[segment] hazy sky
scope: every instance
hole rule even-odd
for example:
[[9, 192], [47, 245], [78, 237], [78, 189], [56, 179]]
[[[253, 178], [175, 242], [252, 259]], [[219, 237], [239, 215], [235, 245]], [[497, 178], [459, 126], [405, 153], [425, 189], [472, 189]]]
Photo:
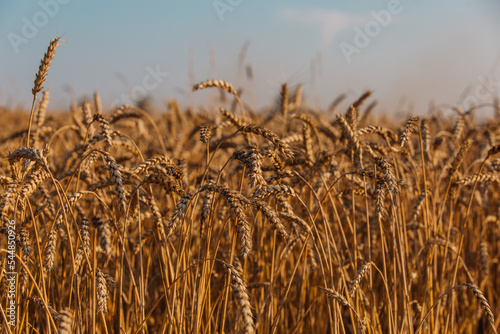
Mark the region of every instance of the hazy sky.
[[[458, 103], [465, 98], [467, 103], [479, 103], [491, 99], [491, 94], [500, 94], [500, 0], [384, 1], [258, 1], [240, 0], [192, 1], [85, 1], [67, 0], [15, 1], [0, 0], [0, 105], [30, 107], [32, 84], [41, 59], [50, 40], [58, 35], [68, 42], [59, 45], [44, 87], [51, 91], [51, 106], [67, 108], [71, 97], [91, 96], [94, 90], [99, 91], [106, 107], [118, 102], [131, 103], [146, 93], [154, 98], [159, 107], [165, 99], [176, 98], [184, 105], [208, 103], [207, 94], [190, 92], [192, 81], [220, 78], [244, 88], [243, 99], [255, 107], [271, 104], [279, 92], [280, 85], [285, 82], [292, 86], [303, 83], [305, 98], [311, 106], [326, 108], [335, 97], [344, 92], [353, 100], [366, 89], [373, 90], [382, 110], [392, 112], [413, 107], [416, 113], [426, 113], [430, 100], [439, 103]], [[252, 66], [253, 80], [248, 79], [238, 65], [239, 54], [246, 42], [247, 50], [243, 67]]]

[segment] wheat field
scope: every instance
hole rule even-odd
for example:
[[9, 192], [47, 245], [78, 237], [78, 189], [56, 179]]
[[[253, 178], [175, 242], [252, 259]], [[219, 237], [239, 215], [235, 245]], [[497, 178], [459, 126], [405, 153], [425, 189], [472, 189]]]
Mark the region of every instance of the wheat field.
[[[4, 333], [496, 333], [499, 326], [500, 183], [500, 106], [498, 100], [466, 111], [456, 107], [446, 113], [437, 108], [424, 115], [398, 119], [385, 117], [376, 111], [376, 98], [368, 91], [353, 102], [340, 95], [327, 110], [315, 110], [302, 103], [302, 87], [283, 86], [276, 94], [279, 103], [264, 113], [254, 111], [229, 81], [207, 80], [192, 87], [193, 91], [216, 89], [223, 93], [219, 103], [195, 110], [181, 109], [175, 99], [168, 100], [168, 111], [152, 114], [130, 104], [103, 111], [98, 94], [62, 113], [51, 112], [48, 90], [42, 88], [59, 41], [54, 38], [42, 60], [32, 91], [34, 104], [30, 114], [1, 109], [0, 212], [2, 220], [0, 290], [0, 328]], [[10, 301], [9, 260], [15, 261], [15, 327], [6, 312]], [[477, 120], [475, 112], [494, 108], [494, 119]], [[7, 246], [15, 238], [15, 252]]]

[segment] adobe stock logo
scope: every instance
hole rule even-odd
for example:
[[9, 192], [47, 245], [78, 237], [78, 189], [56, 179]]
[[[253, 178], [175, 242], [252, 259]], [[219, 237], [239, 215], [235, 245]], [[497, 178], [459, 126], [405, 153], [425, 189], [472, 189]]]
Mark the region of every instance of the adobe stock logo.
[[492, 101], [494, 97], [500, 95], [500, 81], [495, 80], [492, 74], [485, 76], [479, 76], [476, 83], [473, 88], [467, 96], [458, 106], [462, 110], [467, 110], [471, 108], [478, 107], [482, 103], [487, 103]]
[[71, 1], [69, 0], [41, 0], [37, 3], [41, 10], [36, 11], [30, 18], [23, 16], [21, 19], [22, 22], [19, 34], [11, 31], [6, 35], [16, 55], [20, 51], [19, 47], [23, 44], [27, 44], [30, 40], [36, 37], [40, 29], [44, 27], [49, 23], [50, 19], [55, 17], [59, 12], [61, 5], [65, 5]]
[[123, 94], [112, 103], [112, 108], [117, 107], [123, 105], [132, 105], [147, 97], [148, 93], [156, 89], [163, 82], [165, 78], [169, 76], [169, 72], [164, 72], [160, 70], [160, 65], [156, 65], [155, 69], [148, 65], [144, 68], [148, 74], [143, 77], [141, 85], [137, 85], [132, 88], [128, 94]]
[[242, 0], [215, 0], [211, 2], [220, 20], [222, 21], [224, 20], [224, 16], [226, 12], [231, 12], [244, 1]]
[[352, 44], [343, 41], [339, 46], [347, 62], [351, 63], [353, 54], [360, 54], [362, 50], [369, 46], [372, 40], [380, 34], [383, 28], [388, 26], [392, 21], [394, 16], [401, 13], [404, 9], [399, 0], [392, 0], [388, 2], [387, 8], [379, 11], [371, 11], [370, 14], [373, 19], [365, 23], [365, 24], [362, 30], [358, 25], [354, 29], [355, 33]]

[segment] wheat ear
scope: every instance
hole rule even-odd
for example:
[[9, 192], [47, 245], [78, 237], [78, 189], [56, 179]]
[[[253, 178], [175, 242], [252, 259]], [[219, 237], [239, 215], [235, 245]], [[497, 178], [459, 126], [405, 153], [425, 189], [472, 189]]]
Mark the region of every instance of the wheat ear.
[[36, 99], [38, 93], [43, 89], [43, 85], [45, 81], [49, 67], [55, 54], [56, 47], [59, 45], [60, 37], [56, 37], [56, 38], [50, 41], [49, 46], [46, 53], [45, 53], [40, 65], [34, 81], [34, 86], [32, 90], [33, 98], [32, 106], [30, 114], [30, 118], [28, 128], [27, 145], [29, 148], [29, 143], [32, 124]]
[[491, 308], [487, 300], [482, 292], [476, 285], [468, 283], [464, 283], [463, 285], [464, 285], [470, 289], [474, 294], [476, 298], [480, 304], [481, 309], [484, 311], [489, 322], [495, 327], [495, 321], [493, 313]]
[[61, 334], [70, 334], [74, 333], [72, 329], [72, 324], [74, 320], [74, 316], [72, 312], [69, 308], [65, 309], [59, 313], [60, 319], [61, 320], [59, 324], [58, 333]]
[[228, 264], [224, 264], [231, 278], [231, 282], [230, 284], [235, 294], [236, 300], [240, 308], [240, 312], [242, 316], [244, 325], [244, 333], [249, 334], [255, 333], [254, 324], [251, 308], [250, 299], [242, 277], [238, 271], [236, 270], [234, 266]]
[[401, 149], [408, 140], [409, 140], [411, 135], [415, 130], [418, 125], [419, 117], [417, 116], [412, 116], [407, 122], [405, 128], [402, 133], [399, 139], [398, 144], [400, 145]]
[[287, 144], [283, 143], [283, 141], [275, 134], [272, 131], [255, 124], [251, 124], [239, 128], [239, 131], [245, 133], [253, 133], [261, 136], [265, 138], [271, 142], [274, 146], [277, 149], [286, 157], [292, 159], [294, 154], [293, 153]]
[[100, 312], [107, 313], [108, 305], [108, 300], [107, 302], [108, 295], [107, 282], [105, 276], [105, 274], [100, 270], [102, 269], [98, 269], [96, 275], [97, 300], [97, 306], [98, 312]]
[[362, 280], [366, 275], [370, 269], [372, 264], [371, 262], [368, 262], [361, 267], [352, 280], [351, 285], [349, 292], [349, 296], [353, 297]]
[[216, 185], [212, 183], [208, 183], [201, 188], [200, 191], [206, 191], [206, 190], [219, 193], [224, 197], [235, 214], [237, 221], [237, 234], [240, 241], [240, 248], [241, 246], [240, 254], [245, 260], [252, 250], [252, 245], [251, 228], [246, 215], [244, 212], [244, 206], [250, 204], [250, 201], [240, 194], [235, 191], [231, 190], [227, 186]]
[[45, 121], [46, 116], [46, 112], [49, 101], [49, 91], [46, 89], [43, 93], [41, 101], [39, 103], [38, 107], [36, 111], [35, 120], [37, 128], [38, 128], [42, 127]]

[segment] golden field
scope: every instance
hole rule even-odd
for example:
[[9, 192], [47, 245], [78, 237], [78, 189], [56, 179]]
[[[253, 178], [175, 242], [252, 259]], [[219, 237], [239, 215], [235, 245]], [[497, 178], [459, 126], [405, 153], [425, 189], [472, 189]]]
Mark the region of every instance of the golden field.
[[[328, 110], [315, 110], [302, 103], [302, 87], [281, 86], [276, 105], [265, 112], [254, 112], [228, 81], [210, 80], [195, 85], [192, 90], [217, 89], [223, 93], [218, 105], [193, 110], [180, 108], [176, 100], [169, 100], [166, 113], [149, 113], [135, 105], [103, 110], [98, 94], [63, 113], [51, 113], [48, 90], [41, 90], [59, 39], [52, 41], [36, 76], [31, 114], [1, 109], [0, 209], [2, 218], [0, 320], [2, 332], [39, 333], [496, 333], [499, 326], [500, 179], [500, 106], [498, 100], [469, 110], [431, 110], [425, 116], [394, 119], [381, 117], [370, 91], [352, 101], [338, 96]], [[7, 310], [9, 300], [8, 261], [14, 259], [16, 268], [15, 295], [15, 327], [9, 325]], [[494, 119], [476, 120], [477, 111], [494, 108]], [[8, 253], [9, 234], [16, 239], [15, 253]]]

